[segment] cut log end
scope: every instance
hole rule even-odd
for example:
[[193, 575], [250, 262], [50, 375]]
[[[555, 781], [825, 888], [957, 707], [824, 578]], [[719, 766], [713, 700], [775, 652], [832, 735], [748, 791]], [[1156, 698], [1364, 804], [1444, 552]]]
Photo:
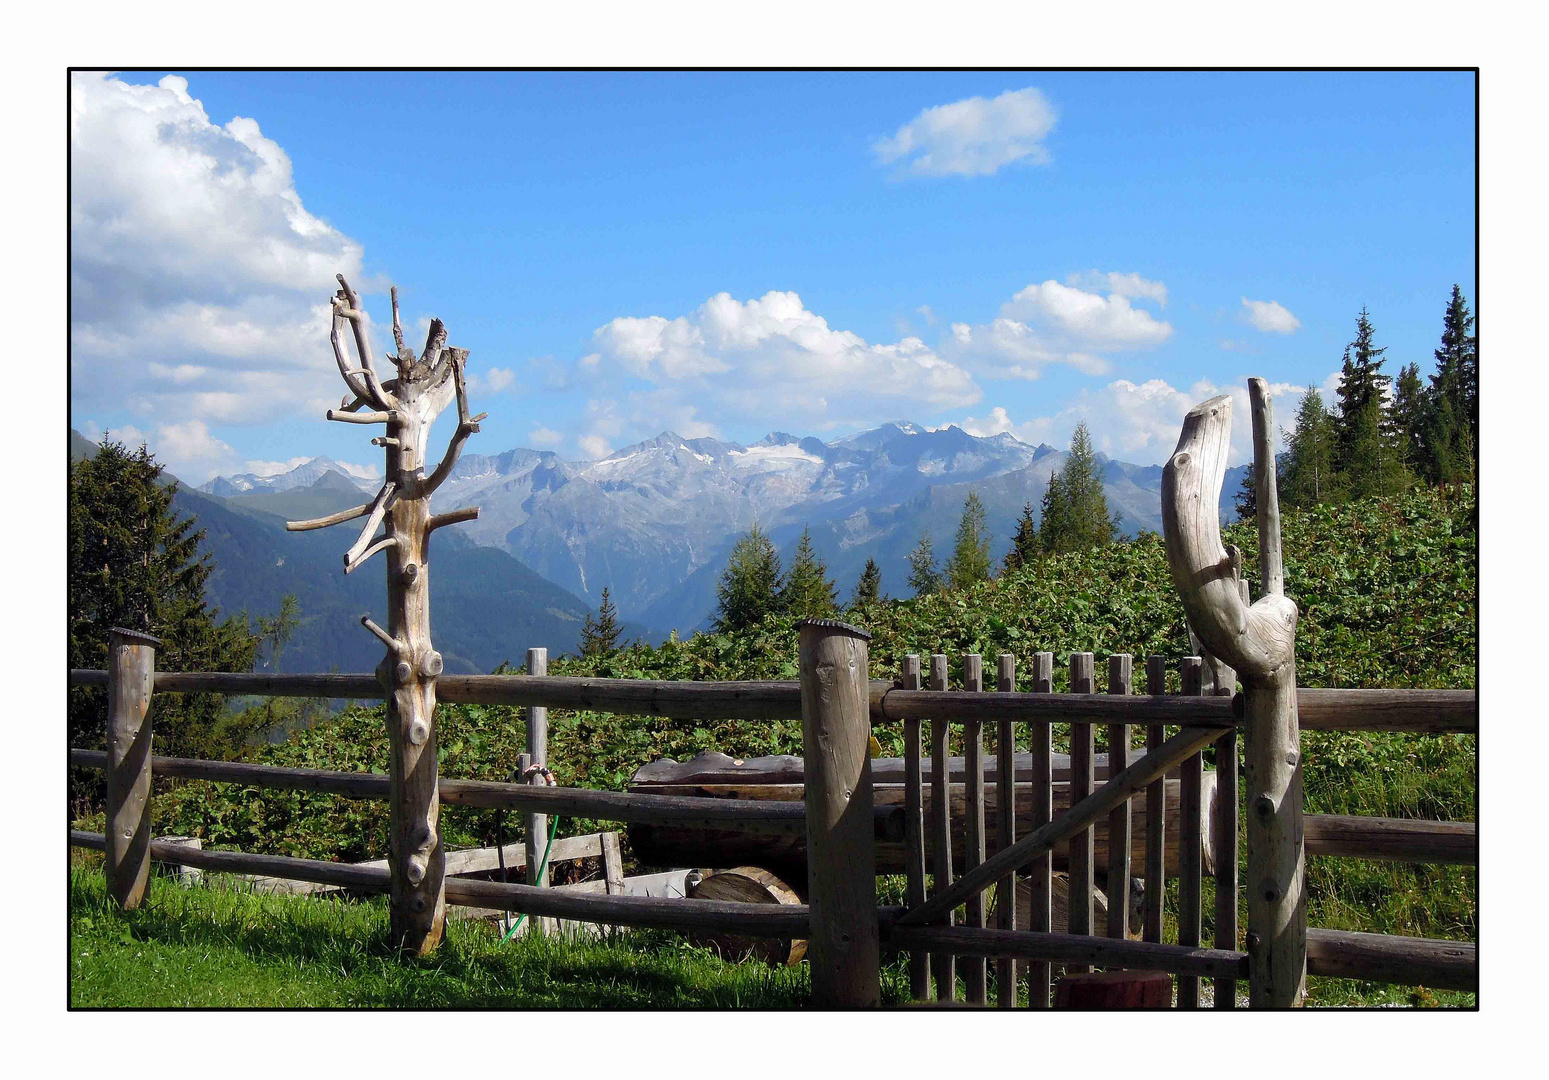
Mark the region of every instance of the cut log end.
[[[689, 899], [729, 901], [750, 903], [798, 905], [803, 903], [796, 892], [776, 875], [758, 867], [742, 866], [712, 874], [688, 889]], [[806, 956], [807, 944], [806, 940], [778, 940], [746, 938], [729, 934], [697, 934], [691, 938], [697, 943], [709, 947], [727, 959], [734, 961], [749, 957], [771, 964], [791, 966], [800, 962]]]

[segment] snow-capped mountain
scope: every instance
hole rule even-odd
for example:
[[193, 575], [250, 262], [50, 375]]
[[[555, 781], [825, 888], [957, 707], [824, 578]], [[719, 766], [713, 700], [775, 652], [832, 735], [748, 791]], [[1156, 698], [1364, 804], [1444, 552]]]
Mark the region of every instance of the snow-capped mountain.
[[[868, 556], [882, 566], [884, 590], [906, 595], [907, 555], [927, 529], [945, 559], [968, 491], [977, 490], [984, 501], [996, 559], [1003, 554], [1024, 503], [1038, 510], [1051, 473], [1063, 466], [1067, 454], [1047, 445], [1031, 446], [1008, 434], [976, 437], [954, 426], [934, 430], [906, 421], [896, 421], [830, 442], [777, 431], [750, 445], [664, 433], [595, 461], [566, 461], [552, 452], [515, 449], [496, 455], [465, 454], [434, 499], [437, 512], [478, 504], [481, 516], [458, 530], [475, 543], [503, 549], [545, 578], [595, 604], [607, 586], [622, 615], [656, 627], [688, 630], [703, 625], [715, 606], [714, 586], [733, 543], [757, 521], [786, 552], [805, 527], [842, 591], [849, 592]], [[1124, 531], [1160, 530], [1160, 469], [1102, 459], [1110, 509], [1121, 512]], [[216, 494], [251, 494], [323, 486], [344, 494], [340, 476], [369, 495], [378, 485], [350, 477], [336, 464], [320, 457], [282, 476], [217, 478], [204, 488]], [[1228, 506], [1242, 473], [1234, 468], [1222, 490]]]

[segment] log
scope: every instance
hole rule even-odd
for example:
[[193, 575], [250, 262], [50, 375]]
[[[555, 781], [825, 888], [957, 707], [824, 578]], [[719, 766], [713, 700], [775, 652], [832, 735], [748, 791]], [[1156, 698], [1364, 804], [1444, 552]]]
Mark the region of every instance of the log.
[[[630, 790], [652, 790], [659, 785], [665, 788], [712, 787], [747, 785], [800, 785], [803, 774], [803, 761], [800, 755], [780, 755], [742, 759], [715, 752], [705, 752], [683, 763], [667, 757], [640, 767], [631, 777]], [[875, 785], [903, 784], [907, 768], [906, 758], [873, 758], [873, 781]], [[1032, 752], [1014, 754], [1013, 773], [1017, 784], [1032, 783], [1037, 775]], [[1070, 757], [1065, 753], [1050, 754], [1052, 780], [1059, 782], [1070, 780]], [[949, 781], [956, 786], [964, 783], [968, 774], [965, 757], [959, 756], [947, 757]], [[1000, 754], [985, 754], [984, 761], [986, 782], [1000, 783]], [[1105, 781], [1109, 778], [1108, 755], [1104, 752], [1093, 755], [1094, 780]], [[927, 784], [935, 778], [935, 757], [923, 757], [920, 764], [923, 779]]]
[[1328, 856], [1422, 863], [1478, 865], [1477, 827], [1474, 823], [1433, 821], [1338, 815], [1304, 815], [1305, 851], [1310, 856]]
[[[709, 875], [690, 887], [687, 894], [690, 899], [764, 904], [801, 905], [800, 899], [791, 887], [769, 871], [756, 867], [738, 867]], [[806, 956], [808, 943], [802, 939], [751, 938], [729, 933], [693, 935], [692, 939], [734, 962], [749, 958], [776, 965], [794, 966]]]
[[[794, 681], [699, 682], [554, 677], [442, 675], [437, 697], [450, 703], [564, 708], [695, 719], [798, 720], [799, 691]], [[1305, 729], [1434, 733], [1478, 733], [1477, 693], [1473, 690], [1301, 689], [1296, 694]], [[380, 700], [386, 695], [372, 674], [282, 673], [156, 672], [154, 691], [260, 696]], [[1175, 703], [1142, 698], [1104, 705], [1103, 694], [1079, 701], [1081, 714], [1103, 722], [1122, 720], [1130, 724], [1184, 724], [1230, 727], [1232, 707], [1225, 699], [1202, 702], [1183, 715]], [[954, 692], [934, 702], [875, 679], [870, 685], [873, 724], [896, 722], [908, 716], [928, 720], [937, 708], [959, 717], [975, 703]], [[976, 708], [986, 723], [1008, 716], [1015, 721], [1039, 723], [1069, 722], [1073, 696], [1064, 694], [1053, 703], [1034, 703], [1027, 694], [1012, 694]], [[107, 672], [100, 669], [70, 669], [69, 686], [107, 686]]]
[[151, 829], [152, 726], [147, 714], [151, 698], [157, 639], [130, 629], [112, 628], [109, 635], [109, 682], [106, 753], [102, 756], [107, 767], [105, 855], [104, 872], [108, 891], [122, 910], [138, 909], [143, 899], [149, 877]]
[[1121, 970], [1068, 975], [1061, 979], [1055, 993], [1055, 1008], [1080, 1009], [1104, 1009], [1171, 1008], [1173, 993], [1173, 978], [1165, 972]]
[[1307, 932], [1307, 970], [1309, 974], [1392, 984], [1474, 992], [1478, 989], [1477, 947], [1474, 943], [1310, 928]]
[[874, 846], [874, 823], [870, 761], [871, 732], [867, 677], [869, 633], [832, 620], [808, 619], [799, 624], [799, 656], [806, 774], [804, 778], [811, 928], [808, 936], [813, 1006], [820, 1008], [878, 1007], [881, 999]]

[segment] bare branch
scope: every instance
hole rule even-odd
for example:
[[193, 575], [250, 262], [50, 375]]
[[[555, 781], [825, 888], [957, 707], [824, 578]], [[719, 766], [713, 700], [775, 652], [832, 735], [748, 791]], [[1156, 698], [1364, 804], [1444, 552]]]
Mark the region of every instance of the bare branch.
[[384, 485], [371, 506], [367, 523], [357, 541], [343, 557], [347, 573], [367, 556], [361, 555], [381, 522], [394, 497], [397, 487], [396, 482], [389, 480]]
[[459, 416], [459, 424], [441, 462], [429, 477], [415, 485], [417, 497], [427, 497], [441, 485], [450, 473], [460, 455], [463, 443], [473, 434], [480, 430], [479, 421], [485, 415], [470, 420], [468, 412], [465, 376], [463, 362], [467, 350], [454, 350], [460, 354], [453, 357], [453, 372]]
[[356, 398], [364, 404], [371, 398], [366, 384], [350, 366], [345, 356], [340, 336], [341, 318], [335, 308], [335, 315], [332, 321], [330, 339], [341, 376]]
[[402, 330], [398, 300], [397, 287], [393, 285], [390, 289], [392, 316], [392, 329], [396, 350], [395, 362], [399, 366], [401, 375], [405, 367], [405, 357], [408, 364], [412, 365], [414, 355], [406, 349]]
[[355, 412], [369, 403], [364, 397], [347, 395], [341, 399], [341, 405], [337, 411], [342, 412]]
[[347, 561], [345, 565], [345, 573], [348, 574], [366, 562], [374, 555], [389, 548], [397, 546], [397, 538], [392, 536], [381, 537], [352, 561]]
[[383, 412], [377, 411], [362, 413], [352, 413], [335, 410], [328, 410], [325, 417], [329, 420], [357, 424], [394, 423], [400, 419], [395, 412]]
[[[342, 274], [336, 275], [341, 287], [333, 302], [336, 329], [339, 318], [347, 320], [351, 326], [361, 367], [361, 373], [369, 400], [380, 409], [387, 411], [396, 407], [397, 402], [381, 385], [372, 367], [370, 356], [370, 349], [364, 314], [360, 307], [358, 296], [350, 287]], [[355, 383], [349, 383], [351, 388], [360, 392]], [[341, 352], [336, 344], [336, 355]]]
[[320, 518], [298, 521], [287, 521], [286, 526], [287, 531], [309, 531], [342, 523], [362, 516], [369, 512], [372, 504], [367, 503]]
[[466, 507], [446, 513], [431, 516], [427, 522], [426, 535], [441, 527], [478, 519], [480, 512], [480, 507]]
[[433, 369], [439, 360], [447, 338], [447, 331], [442, 321], [438, 318], [433, 318], [430, 323], [425, 347], [420, 361], [427, 367]]
[[394, 655], [402, 657], [407, 655], [410, 651], [408, 645], [391, 636], [367, 616], [363, 615], [360, 620], [362, 625], [381, 641]]

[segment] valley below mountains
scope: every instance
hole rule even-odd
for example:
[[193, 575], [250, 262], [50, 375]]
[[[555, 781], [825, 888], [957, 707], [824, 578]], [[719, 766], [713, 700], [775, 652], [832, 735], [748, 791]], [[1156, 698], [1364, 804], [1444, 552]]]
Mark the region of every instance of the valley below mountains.
[[[497, 455], [465, 454], [433, 500], [436, 513], [477, 504], [481, 517], [454, 530], [474, 546], [496, 549], [594, 609], [606, 586], [630, 632], [662, 637], [672, 628], [684, 634], [707, 627], [716, 605], [715, 587], [734, 542], [756, 522], [772, 537], [786, 564], [804, 527], [845, 599], [869, 557], [881, 567], [883, 592], [907, 596], [907, 556], [927, 530], [942, 561], [949, 555], [967, 493], [977, 491], [986, 508], [994, 560], [1003, 557], [1024, 505], [1030, 503], [1036, 520], [1051, 474], [1063, 467], [1067, 454], [1048, 445], [1029, 445], [1006, 433], [980, 438], [953, 426], [935, 430], [899, 420], [831, 442], [776, 432], [751, 445], [665, 433], [596, 461], [567, 461], [552, 452], [516, 448]], [[295, 518], [320, 516], [361, 502], [378, 487], [319, 457], [283, 475], [218, 477], [200, 488], [239, 512]], [[1123, 532], [1159, 531], [1161, 467], [1127, 464], [1100, 455], [1109, 510], [1120, 512]], [[1230, 469], [1222, 489], [1223, 521], [1247, 467]]]

